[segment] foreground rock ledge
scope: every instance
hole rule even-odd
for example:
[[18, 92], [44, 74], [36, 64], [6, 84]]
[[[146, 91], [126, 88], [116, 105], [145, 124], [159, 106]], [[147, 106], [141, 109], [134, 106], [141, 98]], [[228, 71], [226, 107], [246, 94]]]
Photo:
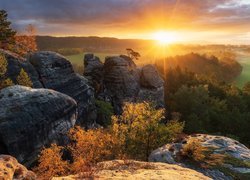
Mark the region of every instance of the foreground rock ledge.
[[[114, 160], [112, 161], [108, 161], [97, 164], [100, 169], [100, 171], [96, 174], [94, 176], [95, 179], [138, 179], [143, 180], [148, 179], [177, 180], [209, 180], [210, 178], [198, 172], [191, 169], [181, 167], [177, 165], [173, 165], [161, 163], [143, 162], [131, 160], [121, 161], [123, 160]], [[79, 177], [74, 175], [66, 177], [56, 177], [52, 180], [72, 180], [79, 179]]]
[[42, 147], [49, 145], [54, 142], [61, 144], [65, 141], [66, 134], [71, 127], [73, 127], [76, 121], [77, 113], [77, 104], [72, 98], [64, 94], [52, 90], [44, 89], [34, 89], [22, 86], [11, 86], [0, 91], [0, 154], [9, 154], [17, 158], [19, 162], [27, 166], [28, 166], [35, 161]]
[[3, 180], [21, 179], [22, 180], [35, 180], [36, 178], [36, 174], [31, 171], [27, 170], [27, 168], [20, 164], [18, 162], [14, 157], [7, 155], [0, 155], [0, 179]]

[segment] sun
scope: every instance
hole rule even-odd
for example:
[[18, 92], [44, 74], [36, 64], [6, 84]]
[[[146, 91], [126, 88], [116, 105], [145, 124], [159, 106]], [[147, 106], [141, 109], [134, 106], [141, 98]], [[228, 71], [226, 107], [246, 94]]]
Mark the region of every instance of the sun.
[[158, 42], [159, 44], [164, 45], [173, 43], [177, 41], [177, 38], [175, 33], [166, 31], [159, 31], [154, 33], [153, 32], [152, 38]]

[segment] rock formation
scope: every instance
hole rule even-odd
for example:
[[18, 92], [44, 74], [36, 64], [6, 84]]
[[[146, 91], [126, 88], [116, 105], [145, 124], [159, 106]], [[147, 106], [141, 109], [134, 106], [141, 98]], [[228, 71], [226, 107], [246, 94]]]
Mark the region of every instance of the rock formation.
[[4, 55], [8, 63], [7, 74], [6, 74], [8, 78], [9, 78], [15, 83], [16, 83], [16, 79], [20, 72], [20, 71], [22, 67], [29, 76], [33, 84], [33, 87], [40, 88], [42, 88], [43, 87], [40, 81], [39, 80], [39, 76], [34, 67], [27, 61], [21, 57], [15, 54], [5, 50], [1, 49], [0, 48], [0, 53]]
[[250, 178], [250, 150], [245, 146], [237, 141], [227, 137], [202, 134], [198, 134], [196, 135], [188, 136], [184, 138], [179, 142], [170, 144], [166, 144], [166, 145], [153, 151], [149, 157], [149, 161], [154, 162], [163, 162], [173, 164], [181, 164], [182, 166], [192, 168], [201, 172], [208, 176], [209, 176], [215, 179], [233, 179], [236, 177], [231, 177], [226, 174], [226, 175], [222, 172], [217, 169], [210, 169], [198, 168], [193, 166], [186, 161], [180, 161], [178, 157], [184, 145], [195, 139], [199, 141], [203, 147], [205, 147], [211, 150], [213, 154], [219, 154], [225, 156], [225, 160], [223, 162], [222, 167], [232, 174], [237, 174], [241, 176]]
[[98, 57], [97, 57], [92, 54], [85, 54], [84, 59], [84, 76], [88, 79], [91, 84], [92, 87], [94, 87], [96, 93], [102, 92], [103, 88], [101, 85], [103, 85], [103, 68], [103, 64]]
[[54, 52], [42, 51], [43, 52], [38, 52], [32, 55], [29, 59], [30, 63], [34, 66], [39, 75], [44, 88], [52, 89], [57, 91], [68, 95], [77, 101], [78, 109], [78, 115], [77, 124], [87, 126], [93, 124], [95, 120], [95, 115], [94, 94], [93, 89], [88, 84], [88, 80], [82, 76], [78, 75], [79, 74], [74, 73], [71, 63], [64, 57]]
[[[196, 171], [176, 165], [171, 165], [162, 163], [142, 162], [131, 160], [124, 161], [120, 160], [114, 160], [112, 161], [108, 161], [99, 163], [98, 166], [99, 171], [95, 175], [94, 173], [94, 178], [107, 180], [110, 179], [137, 179], [141, 180], [150, 179], [157, 179], [168, 180], [173, 179], [184, 180], [209, 180], [210, 178]], [[77, 175], [73, 176], [74, 175], [66, 177], [56, 177], [51, 179], [56, 180], [61, 180], [65, 179], [69, 180], [80, 179]]]
[[[91, 54], [85, 55], [84, 61], [85, 67], [84, 71], [92, 78], [89, 79], [99, 79], [94, 81], [99, 83], [98, 87], [102, 87], [102, 91], [98, 91], [97, 97], [105, 100], [110, 99], [112, 103], [117, 114], [121, 113], [122, 104], [126, 101], [134, 102], [143, 101], [155, 101], [158, 107], [164, 107], [164, 90], [163, 81], [156, 69], [153, 65], [148, 65], [141, 68], [138, 68], [131, 58], [125, 55], [117, 56], [106, 57], [105, 62], [102, 66], [98, 58]], [[100, 76], [96, 76], [97, 73]]]
[[33, 89], [21, 86], [11, 86], [0, 91], [0, 154], [9, 154], [17, 158], [19, 162], [28, 166], [35, 161], [43, 146], [50, 145], [52, 142], [65, 143], [65, 135], [71, 127], [73, 127], [76, 121], [77, 113], [77, 104], [72, 98], [64, 94], [52, 90], [44, 89]]
[[27, 170], [27, 168], [20, 164], [18, 162], [14, 157], [7, 155], [0, 155], [0, 180], [11, 180], [15, 179], [22, 180], [34, 180], [36, 179], [36, 175], [31, 171]]

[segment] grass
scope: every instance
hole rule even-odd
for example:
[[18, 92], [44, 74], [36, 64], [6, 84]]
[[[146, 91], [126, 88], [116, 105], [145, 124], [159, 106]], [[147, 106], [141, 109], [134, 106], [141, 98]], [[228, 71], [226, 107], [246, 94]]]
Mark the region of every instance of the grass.
[[243, 69], [241, 75], [238, 77], [237, 77], [235, 81], [237, 86], [241, 88], [242, 87], [243, 87], [246, 82], [250, 81], [250, 57], [244, 56], [240, 56], [238, 61], [240, 61], [238, 62], [242, 65]]

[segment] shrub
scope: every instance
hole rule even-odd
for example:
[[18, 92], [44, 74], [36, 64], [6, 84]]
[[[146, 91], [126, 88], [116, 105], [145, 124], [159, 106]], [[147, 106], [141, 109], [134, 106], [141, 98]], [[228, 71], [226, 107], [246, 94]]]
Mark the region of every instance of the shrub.
[[0, 53], [0, 90], [6, 87], [13, 85], [13, 83], [11, 79], [7, 78], [6, 79], [6, 75], [8, 63], [4, 55]]
[[190, 139], [187, 144], [184, 145], [182, 151], [181, 149], [180, 154], [182, 158], [186, 158], [200, 165], [205, 168], [210, 167], [216, 166], [221, 164], [224, 162], [224, 158], [225, 156], [221, 154], [217, 154], [213, 153], [214, 149], [215, 148], [212, 148], [204, 147], [198, 139]]
[[96, 98], [95, 103], [97, 107], [97, 123], [105, 127], [109, 126], [110, 124], [111, 126], [111, 117], [114, 113], [114, 110], [112, 105], [111, 104], [111, 103], [100, 100], [97, 100]]
[[83, 166], [92, 166], [101, 161], [114, 159], [116, 155], [115, 147], [116, 141], [112, 135], [106, 131], [102, 129], [100, 129], [90, 130], [86, 131], [81, 128], [77, 126], [69, 131], [69, 138], [70, 138], [72, 142], [69, 146], [69, 149], [71, 153], [73, 158], [73, 162], [71, 170], [74, 172], [79, 172]]
[[165, 124], [161, 122], [164, 116], [164, 109], [155, 109], [155, 107], [150, 104], [146, 102], [141, 103], [125, 103], [122, 115], [116, 116], [112, 116], [112, 130], [114, 135], [118, 140], [119, 138], [120, 148], [128, 157], [137, 159], [146, 160], [151, 152], [153, 150], [169, 142], [175, 138], [181, 132], [183, 128], [183, 124], [176, 121], [170, 121], [169, 123]]
[[67, 161], [62, 160], [62, 153], [63, 147], [59, 146], [55, 145], [57, 144], [52, 144], [50, 148], [44, 148], [41, 152], [38, 162], [39, 164], [37, 167], [33, 169], [39, 178], [39, 179], [43, 179], [46, 180], [51, 178], [52, 177], [65, 175], [68, 173], [69, 169], [69, 165]]
[[17, 84], [29, 87], [33, 87], [31, 86], [33, 85], [31, 80], [30, 79], [28, 75], [24, 70], [23, 67], [20, 71], [19, 75], [17, 77]]

